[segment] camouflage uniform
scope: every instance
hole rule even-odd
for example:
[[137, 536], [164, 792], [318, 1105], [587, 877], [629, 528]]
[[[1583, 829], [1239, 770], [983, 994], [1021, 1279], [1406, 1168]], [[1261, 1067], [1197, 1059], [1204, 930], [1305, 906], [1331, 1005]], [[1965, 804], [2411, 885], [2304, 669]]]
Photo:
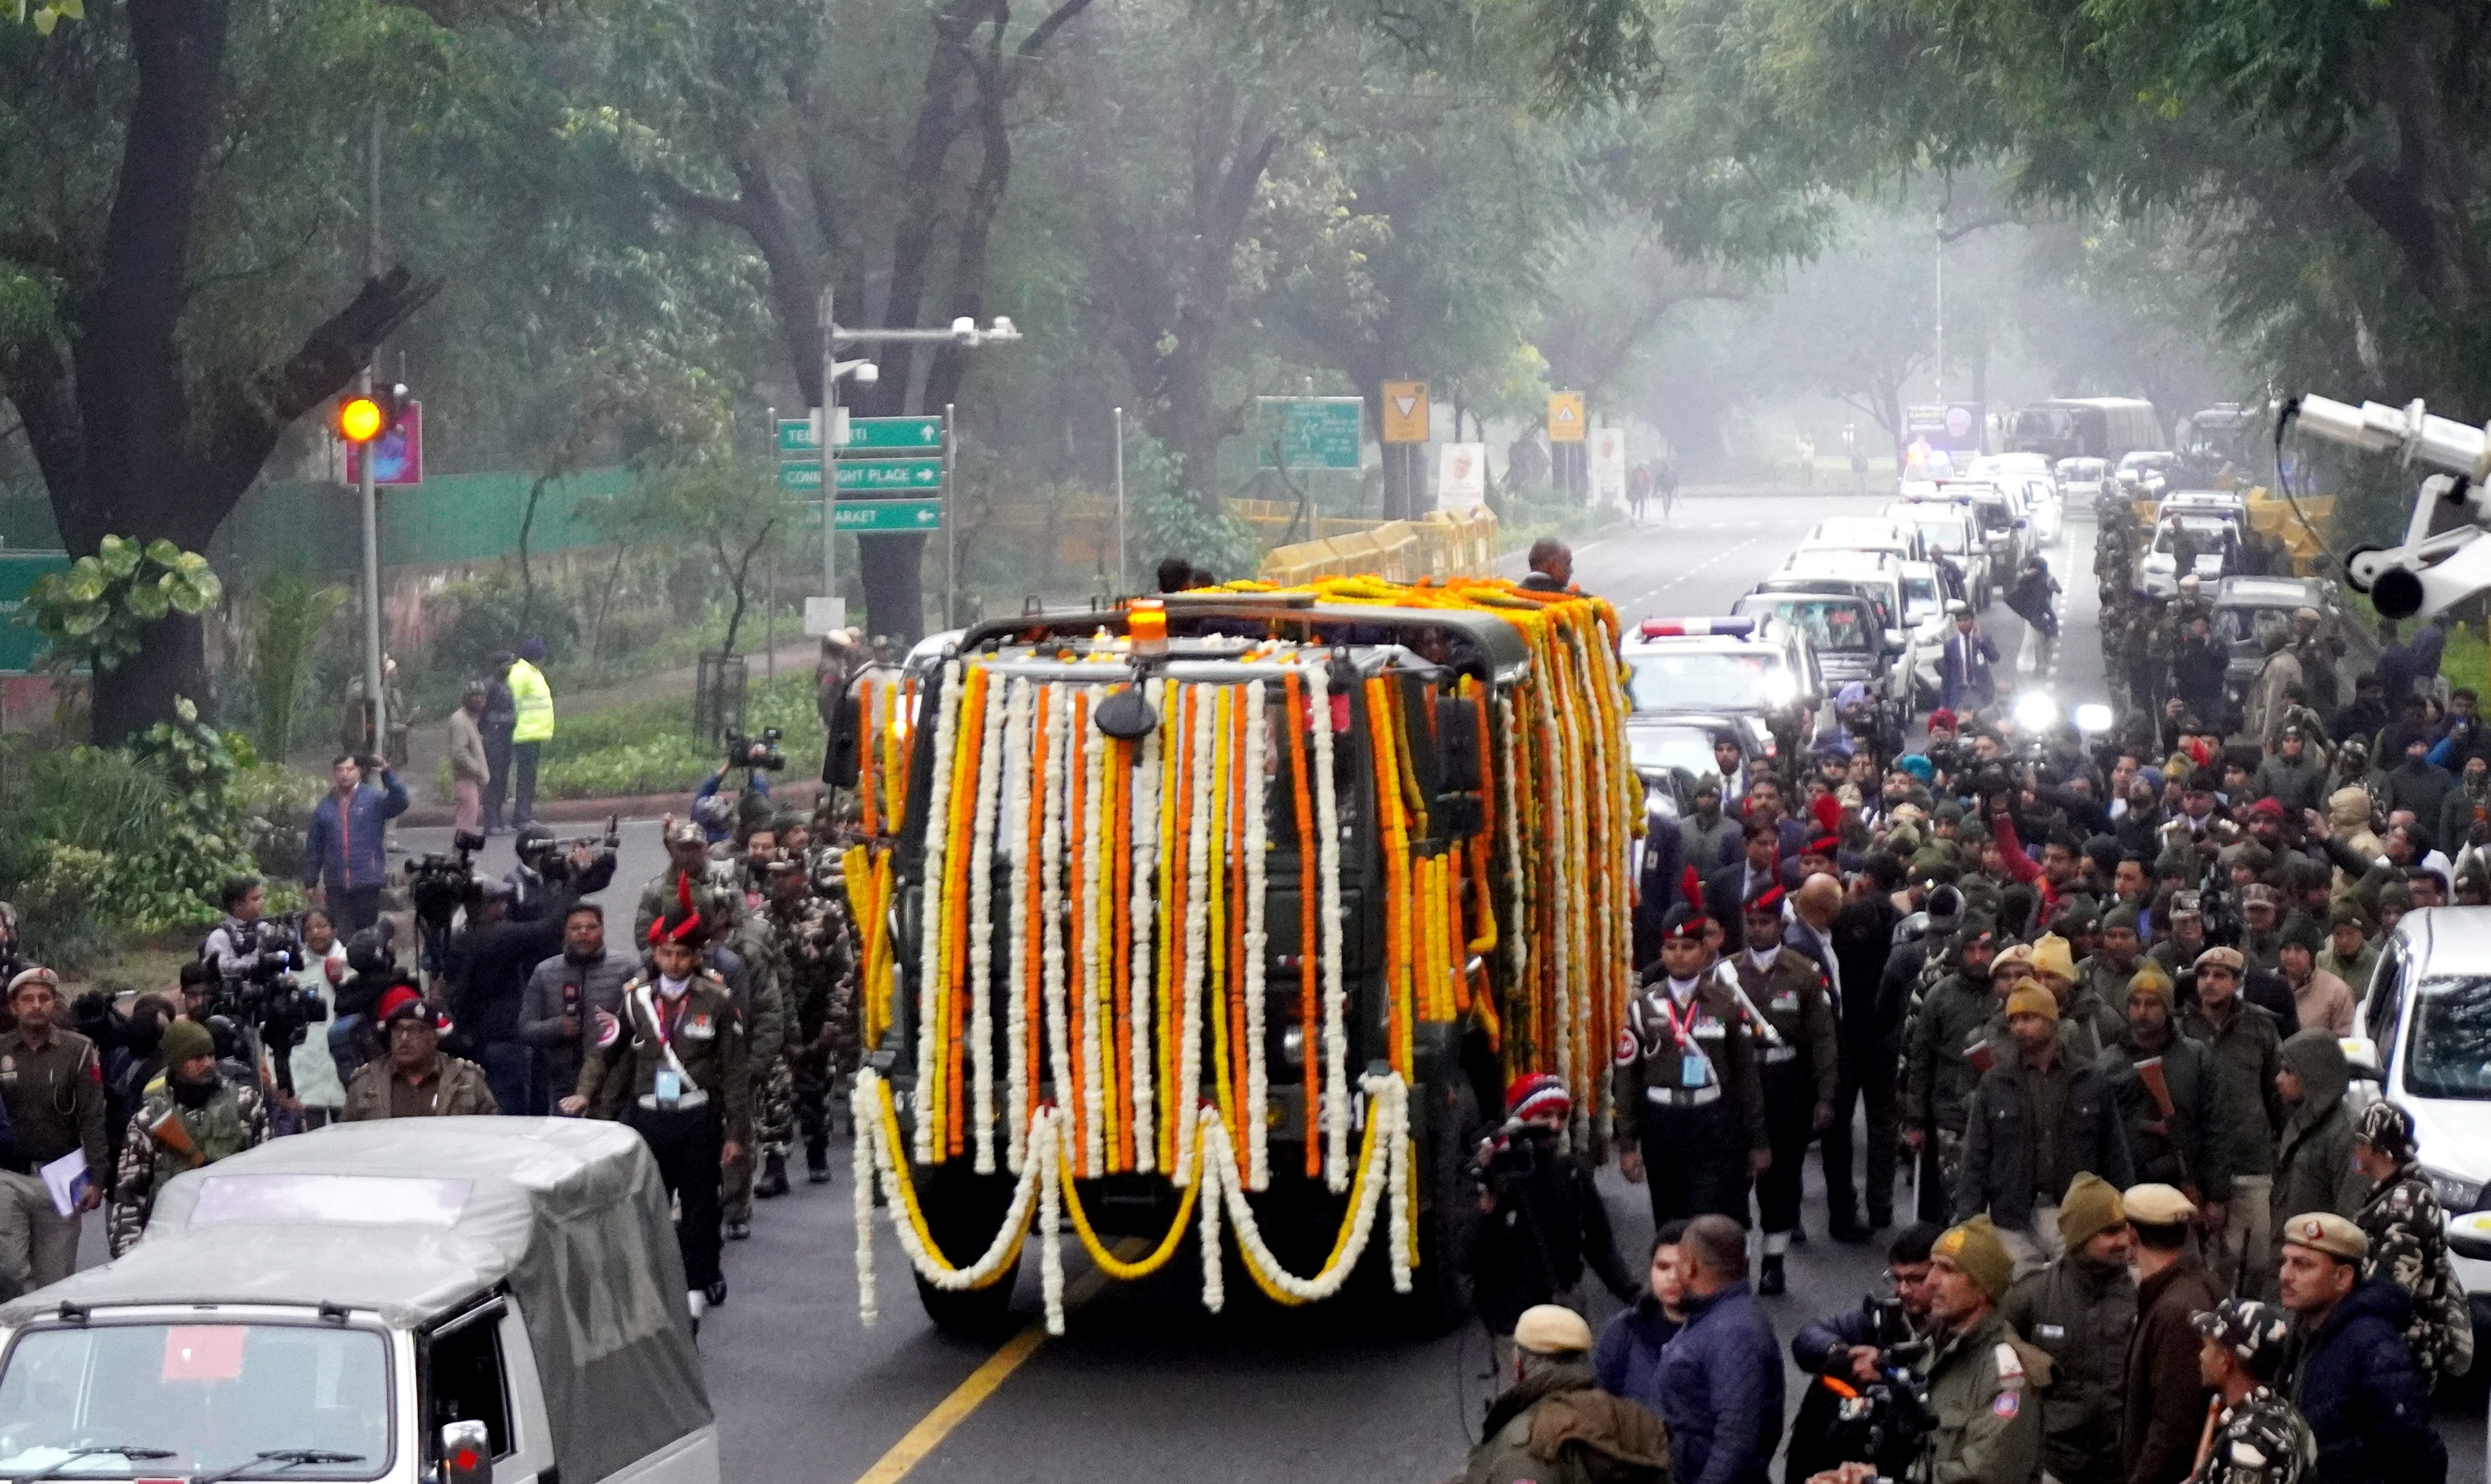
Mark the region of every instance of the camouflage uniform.
[[2296, 1484], [2316, 1474], [2317, 1443], [2307, 1423], [2290, 1403], [2267, 1385], [2260, 1385], [2240, 1401], [2220, 1411], [2207, 1455], [2188, 1484]]
[[2470, 1302], [2448, 1261], [2444, 1209], [2418, 1163], [2409, 1117], [2392, 1103], [2379, 1102], [2365, 1107], [2358, 1126], [2358, 1139], [2399, 1162], [2395, 1174], [2379, 1182], [2355, 1218], [2369, 1241], [2363, 1278], [2386, 1276], [2412, 1296], [2412, 1318], [2405, 1337], [2424, 1374], [2461, 1375], [2471, 1367], [2473, 1342]]
[[780, 1062], [789, 1074], [793, 1127], [770, 1146], [783, 1156], [796, 1130], [802, 1131], [810, 1163], [823, 1169], [830, 1127], [830, 1098], [835, 1079], [855, 1068], [859, 1056], [859, 965], [842, 883], [816, 875], [811, 889], [792, 902], [772, 898], [766, 913], [785, 973], [786, 1001], [794, 1031]]
[[776, 1136], [783, 1149], [785, 1135], [778, 1131], [792, 1126], [794, 1094], [786, 1063], [785, 966], [764, 915], [740, 892], [723, 893], [721, 902], [733, 923], [720, 939], [745, 964], [747, 989], [737, 1006], [747, 1030], [746, 1062], [755, 1149], [723, 1173], [722, 1215], [730, 1237], [742, 1237], [749, 1225], [755, 1166]]
[[143, 1103], [128, 1124], [114, 1179], [105, 1226], [110, 1256], [120, 1258], [137, 1241], [152, 1213], [157, 1195], [174, 1176], [233, 1155], [266, 1142], [271, 1135], [269, 1110], [261, 1090], [253, 1083], [218, 1072], [220, 1086], [203, 1106], [190, 1107], [177, 1100], [170, 1072], [161, 1072], [146, 1086]]

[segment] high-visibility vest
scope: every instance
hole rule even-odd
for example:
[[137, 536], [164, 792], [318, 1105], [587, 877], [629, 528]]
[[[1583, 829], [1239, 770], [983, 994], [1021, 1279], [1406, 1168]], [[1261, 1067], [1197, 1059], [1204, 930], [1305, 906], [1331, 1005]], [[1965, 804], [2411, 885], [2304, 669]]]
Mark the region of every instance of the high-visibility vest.
[[508, 673], [507, 684], [514, 702], [515, 721], [512, 737], [516, 743], [541, 742], [552, 740], [555, 728], [554, 707], [549, 687], [541, 672], [531, 662], [522, 659], [513, 661]]

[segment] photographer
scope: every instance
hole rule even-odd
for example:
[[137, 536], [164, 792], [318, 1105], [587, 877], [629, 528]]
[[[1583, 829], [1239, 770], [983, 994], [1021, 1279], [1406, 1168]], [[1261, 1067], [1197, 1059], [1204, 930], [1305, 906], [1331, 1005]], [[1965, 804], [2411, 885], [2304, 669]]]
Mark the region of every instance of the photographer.
[[227, 916], [203, 941], [198, 957], [215, 968], [218, 978], [227, 981], [255, 980], [291, 971], [293, 940], [265, 918], [265, 887], [258, 877], [240, 873], [226, 878], [220, 887], [220, 906]]
[[503, 878], [512, 890], [507, 912], [509, 921], [525, 923], [562, 915], [569, 903], [600, 892], [612, 882], [618, 863], [618, 823], [610, 820], [604, 839], [594, 848], [585, 840], [573, 841], [568, 853], [546, 826], [533, 822], [518, 830], [514, 845], [516, 863]]
[[761, 741], [748, 741], [739, 735], [730, 735], [728, 757], [715, 772], [704, 779], [695, 792], [692, 806], [695, 817], [701, 817], [700, 801], [719, 796], [729, 774], [739, 769], [746, 770], [745, 787], [738, 793], [737, 809], [727, 814], [723, 827], [709, 830], [706, 843], [717, 844], [731, 837], [744, 796], [755, 796], [766, 801], [771, 796], [768, 769], [783, 765], [783, 756], [777, 754], [775, 728]]
[[[1932, 1248], [1942, 1229], [1921, 1221], [1902, 1230], [1890, 1245], [1887, 1274], [1893, 1296], [1865, 1298], [1859, 1307], [1802, 1326], [1790, 1344], [1790, 1354], [1801, 1370], [1817, 1378], [1804, 1392], [1792, 1427], [1784, 1477], [1802, 1478], [1851, 1461], [1870, 1463], [1890, 1477], [1905, 1474], [1921, 1440], [1889, 1393], [1881, 1399], [1871, 1388], [1896, 1384], [1886, 1373], [1914, 1359], [1933, 1333], [1926, 1291]], [[1870, 1404], [1863, 1409], [1846, 1409], [1849, 1398], [1865, 1396]]]
[[540, 1070], [538, 1051], [520, 1033], [521, 1007], [528, 979], [535, 967], [562, 950], [564, 920], [560, 916], [530, 922], [511, 922], [506, 916], [511, 891], [503, 881], [484, 881], [469, 905], [466, 928], [453, 941], [444, 978], [461, 1043], [484, 1067], [499, 1109], [514, 1116], [544, 1116], [550, 1100]]
[[1480, 1147], [1474, 1164], [1481, 1220], [1475, 1225], [1470, 1260], [1477, 1312], [1492, 1335], [1509, 1335], [1519, 1315], [1535, 1305], [1548, 1303], [1577, 1287], [1587, 1266], [1621, 1303], [1632, 1303], [1638, 1294], [1618, 1254], [1605, 1208], [1587, 1167], [1560, 1147], [1572, 1108], [1561, 1079], [1540, 1073], [1516, 1079], [1507, 1092], [1507, 1124]]
[[[312, 903], [329, 908], [338, 927], [349, 934], [371, 925], [377, 918], [388, 869], [385, 836], [387, 822], [405, 812], [411, 802], [406, 789], [383, 757], [341, 754], [332, 763], [333, 789], [314, 808], [305, 840], [303, 883]], [[368, 786], [367, 777], [377, 773], [381, 787]]]

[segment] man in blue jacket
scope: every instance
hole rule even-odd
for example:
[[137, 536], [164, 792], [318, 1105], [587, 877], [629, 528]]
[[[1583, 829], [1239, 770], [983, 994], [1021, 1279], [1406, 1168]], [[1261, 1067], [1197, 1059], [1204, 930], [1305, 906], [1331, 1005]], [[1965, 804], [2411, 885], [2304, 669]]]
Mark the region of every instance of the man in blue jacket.
[[1632, 1306], [1613, 1317], [1601, 1330], [1594, 1356], [1595, 1378], [1601, 1390], [1659, 1412], [1659, 1373], [1666, 1347], [1685, 1323], [1685, 1294], [1680, 1249], [1687, 1222], [1682, 1219], [1663, 1223], [1655, 1239], [1648, 1276], [1648, 1290]]
[[2282, 1225], [2279, 1289], [2282, 1305], [2295, 1316], [2296, 1331], [2287, 1364], [2288, 1393], [2317, 1438], [2319, 1484], [2382, 1484], [2391, 1476], [2400, 1484], [2445, 1484], [2448, 1455], [2433, 1425], [2430, 1394], [2433, 1378], [2421, 1370], [2403, 1336], [2412, 1316], [2409, 1296], [2389, 1276], [2360, 1277], [2369, 1240], [2357, 1225], [2332, 1211], [2294, 1215]]
[[1685, 1324], [1661, 1353], [1658, 1407], [1671, 1436], [1673, 1484], [1766, 1484], [1783, 1425], [1784, 1375], [1777, 1340], [1746, 1279], [1746, 1235], [1736, 1219], [1710, 1213], [1690, 1220], [1680, 1243], [1681, 1270], [1685, 1282]]
[[[342, 937], [375, 924], [388, 868], [385, 845], [386, 822], [409, 808], [409, 795], [385, 759], [340, 754], [333, 764], [333, 790], [318, 802], [308, 827], [302, 878], [311, 903], [328, 909]], [[377, 772], [381, 786], [375, 788], [365, 781], [369, 772]]]

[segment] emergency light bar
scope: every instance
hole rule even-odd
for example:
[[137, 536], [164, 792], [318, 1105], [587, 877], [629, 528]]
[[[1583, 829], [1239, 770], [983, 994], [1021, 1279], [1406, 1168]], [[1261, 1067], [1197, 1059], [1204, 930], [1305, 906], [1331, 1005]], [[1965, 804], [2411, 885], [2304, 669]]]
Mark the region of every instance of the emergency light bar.
[[1641, 637], [1648, 638], [1714, 636], [1746, 638], [1755, 636], [1758, 622], [1753, 616], [1734, 617], [1664, 619], [1656, 618], [1644, 620], [1638, 630]]

